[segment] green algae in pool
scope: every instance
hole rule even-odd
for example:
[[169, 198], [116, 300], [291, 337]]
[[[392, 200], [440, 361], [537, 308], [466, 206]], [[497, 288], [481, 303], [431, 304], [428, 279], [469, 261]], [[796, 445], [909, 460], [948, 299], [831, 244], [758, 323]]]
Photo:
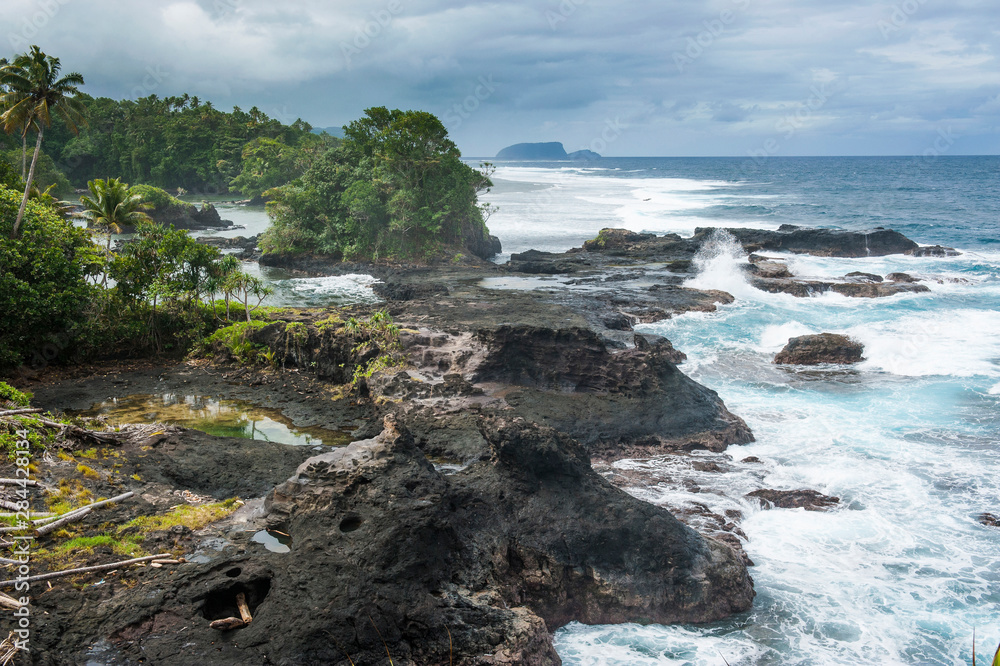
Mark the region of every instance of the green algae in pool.
[[202, 396], [171, 394], [154, 395], [135, 395], [112, 399], [95, 405], [89, 410], [78, 412], [79, 416], [91, 417], [104, 416], [121, 423], [139, 423], [158, 422], [198, 430], [214, 436], [233, 437], [266, 441], [299, 446], [342, 446], [351, 443], [350, 434], [317, 427], [296, 427], [277, 410], [261, 408], [243, 401], [223, 400]]

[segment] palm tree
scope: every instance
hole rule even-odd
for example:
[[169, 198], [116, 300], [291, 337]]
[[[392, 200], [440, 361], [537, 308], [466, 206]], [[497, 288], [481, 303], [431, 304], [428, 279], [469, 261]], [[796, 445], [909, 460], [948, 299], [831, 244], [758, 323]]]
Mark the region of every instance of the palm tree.
[[61, 68], [60, 59], [45, 55], [37, 46], [32, 46], [30, 52], [17, 57], [14, 61], [0, 68], [0, 84], [5, 89], [0, 98], [0, 108], [4, 109], [0, 119], [6, 132], [11, 133], [19, 130], [25, 138], [30, 128], [37, 131], [36, 145], [27, 178], [25, 191], [11, 235], [15, 238], [23, 218], [41, 147], [45, 128], [51, 126], [51, 114], [53, 110], [61, 114], [71, 132], [78, 133], [80, 125], [84, 124], [84, 105], [78, 97], [79, 91], [78, 86], [85, 82], [80, 73], [71, 73], [61, 78], [57, 77]]
[[[130, 194], [129, 186], [119, 179], [97, 180], [88, 181], [88, 187], [92, 196], [81, 196], [81, 202], [84, 207], [82, 214], [94, 228], [107, 234], [106, 252], [109, 257], [112, 234], [121, 233], [123, 227], [137, 225], [141, 222], [150, 221], [150, 217], [142, 210], [151, 208], [138, 194]], [[107, 284], [107, 275], [105, 271], [103, 286]]]

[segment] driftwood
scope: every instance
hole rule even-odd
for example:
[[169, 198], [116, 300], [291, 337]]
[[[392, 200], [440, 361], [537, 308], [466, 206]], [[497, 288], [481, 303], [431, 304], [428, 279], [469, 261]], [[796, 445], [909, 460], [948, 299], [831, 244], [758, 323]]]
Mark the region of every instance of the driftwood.
[[0, 481], [0, 486], [5, 485], [18, 485], [22, 486], [35, 487], [39, 486], [38, 482], [34, 480], [20, 479], [14, 479], [2, 478]]
[[29, 584], [35, 582], [81, 574], [99, 572], [111, 570], [126, 566], [148, 562], [157, 559], [164, 559], [172, 556], [168, 554], [159, 554], [113, 563], [73, 569], [26, 577], [19, 580], [17, 579], [12, 580], [0, 581], [0, 588], [11, 587], [22, 581], [27, 581]]
[[63, 526], [80, 520], [87, 516], [91, 511], [90, 506], [83, 509], [66, 514], [59, 519], [42, 526], [35, 529], [35, 536], [42, 536], [56, 530]]
[[115, 497], [90, 504], [63, 515], [56, 520], [49, 522], [50, 518], [43, 518], [35, 523], [45, 523], [35, 529], [35, 536], [42, 536], [51, 532], [66, 524], [74, 522], [81, 519], [90, 513], [94, 509], [130, 498], [136, 493], [130, 491]]
[[11, 610], [16, 610], [23, 605], [16, 599], [0, 592], [0, 608]]
[[45, 410], [38, 408], [26, 408], [22, 409], [17, 409], [0, 411], [0, 417], [6, 417], [11, 416], [31, 414], [41, 413]]
[[230, 617], [224, 619], [216, 620], [210, 623], [210, 628], [222, 631], [227, 631], [239, 628], [245, 627], [246, 623], [242, 619], [234, 617]]
[[120, 441], [116, 433], [101, 432], [88, 430], [75, 425], [55, 422], [46, 419], [38, 418], [37, 421], [47, 427], [61, 430], [64, 435], [69, 435], [79, 439], [90, 440], [100, 444], [115, 444]]
[[246, 601], [245, 594], [241, 592], [236, 595], [237, 605], [242, 619], [245, 624], [250, 624], [253, 619]]
[[21, 652], [20, 648], [17, 645], [18, 636], [12, 630], [0, 644], [0, 666], [8, 666], [13, 663], [15, 659]]

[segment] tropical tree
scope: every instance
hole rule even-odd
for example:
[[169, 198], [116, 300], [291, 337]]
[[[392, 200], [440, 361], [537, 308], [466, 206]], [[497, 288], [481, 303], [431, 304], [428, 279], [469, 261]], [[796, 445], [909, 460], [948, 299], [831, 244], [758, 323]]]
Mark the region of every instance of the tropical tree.
[[[110, 259], [112, 234], [121, 233], [123, 228], [136, 226], [141, 222], [151, 221], [149, 217], [144, 211], [150, 208], [140, 195], [131, 193], [129, 186], [118, 179], [98, 180], [87, 182], [92, 196], [82, 196], [80, 200], [84, 207], [83, 215], [96, 230], [107, 234], [106, 253]], [[107, 272], [101, 285], [107, 286]]]
[[59, 79], [61, 64], [59, 59], [45, 54], [36, 46], [32, 46], [30, 52], [22, 55], [0, 69], [0, 84], [5, 88], [0, 98], [0, 108], [4, 109], [0, 119], [6, 133], [21, 132], [23, 138], [32, 127], [37, 131], [36, 143], [19, 211], [11, 232], [15, 238], [23, 219], [45, 130], [52, 125], [52, 111], [57, 112], [71, 131], [77, 134], [80, 125], [85, 124], [83, 103], [77, 98], [79, 91], [78, 86], [85, 82], [80, 73], [71, 73]]

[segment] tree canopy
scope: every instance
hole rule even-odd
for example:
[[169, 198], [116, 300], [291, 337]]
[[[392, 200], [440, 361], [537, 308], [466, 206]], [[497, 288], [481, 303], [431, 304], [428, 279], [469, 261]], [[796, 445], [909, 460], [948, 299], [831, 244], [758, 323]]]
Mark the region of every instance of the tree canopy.
[[428, 112], [391, 110], [381, 107], [367, 109], [364, 117], [346, 126], [344, 142], [317, 159], [299, 180], [269, 192], [273, 198], [269, 208], [274, 224], [260, 241], [265, 252], [278, 253], [313, 252], [362, 259], [429, 257], [441, 250], [462, 248], [471, 237], [482, 238], [486, 233], [484, 207], [478, 204], [478, 193], [492, 186], [488, 173], [470, 167], [461, 161], [461, 154], [438, 118]]

